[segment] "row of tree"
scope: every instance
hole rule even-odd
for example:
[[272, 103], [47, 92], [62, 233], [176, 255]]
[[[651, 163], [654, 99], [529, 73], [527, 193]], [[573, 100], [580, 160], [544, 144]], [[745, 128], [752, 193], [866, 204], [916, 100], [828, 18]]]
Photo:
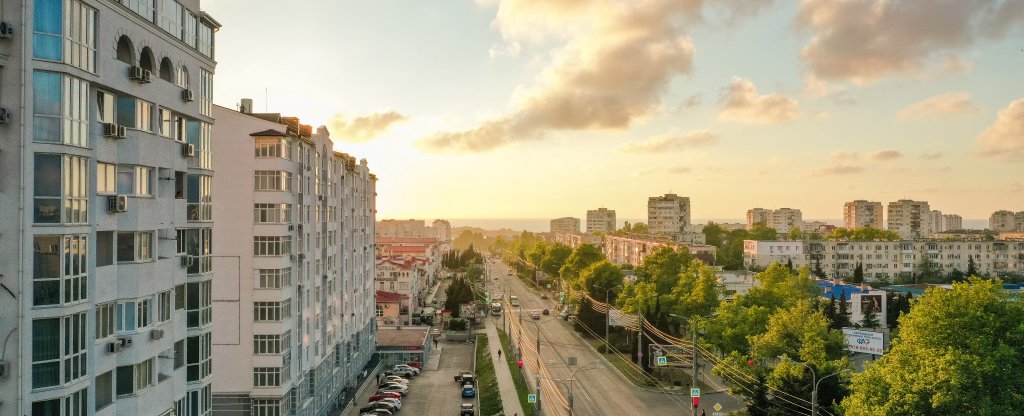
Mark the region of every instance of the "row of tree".
[[473, 245], [471, 243], [466, 250], [462, 250], [454, 249], [450, 250], [442, 255], [441, 263], [443, 267], [449, 270], [463, 270], [472, 265], [478, 265], [483, 264], [484, 259], [482, 254], [481, 254], [475, 250]]

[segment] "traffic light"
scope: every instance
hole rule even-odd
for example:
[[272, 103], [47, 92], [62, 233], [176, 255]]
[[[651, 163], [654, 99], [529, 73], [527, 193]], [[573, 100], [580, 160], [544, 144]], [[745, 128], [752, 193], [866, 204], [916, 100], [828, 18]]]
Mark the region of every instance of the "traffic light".
[[518, 367], [521, 368], [523, 367], [523, 360], [519, 359], [521, 360], [518, 360]]
[[693, 408], [695, 409], [699, 407], [699, 397], [693, 397]]

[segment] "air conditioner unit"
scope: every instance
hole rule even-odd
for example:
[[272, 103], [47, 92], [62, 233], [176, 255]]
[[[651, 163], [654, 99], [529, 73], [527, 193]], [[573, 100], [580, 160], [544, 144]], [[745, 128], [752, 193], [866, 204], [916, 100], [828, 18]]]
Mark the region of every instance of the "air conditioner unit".
[[192, 144], [184, 143], [186, 144], [182, 144], [182, 156], [185, 157], [194, 157], [195, 155], [195, 146]]
[[123, 212], [127, 212], [127, 196], [123, 195], [112, 195], [107, 197], [107, 211], [110, 213]]
[[13, 24], [4, 21], [0, 23], [0, 38], [12, 38], [14, 33], [14, 29]]
[[129, 79], [138, 81], [142, 82], [144, 70], [140, 67], [134, 65], [129, 68], [128, 75], [129, 73]]
[[191, 266], [193, 261], [191, 256], [181, 256], [181, 267], [186, 268], [187, 268]]
[[122, 351], [123, 349], [121, 342], [117, 341], [107, 344], [107, 353], [110, 354], [116, 353]]
[[183, 89], [181, 92], [181, 99], [186, 102], [189, 102], [194, 101], [194, 95], [193, 90], [189, 89]]
[[119, 126], [113, 123], [103, 123], [103, 136], [108, 137], [117, 138], [118, 136]]
[[143, 83], [150, 83], [152, 80], [152, 72], [149, 70], [143, 70], [141, 76], [140, 82]]
[[127, 137], [127, 128], [126, 126], [118, 125], [117, 128], [117, 133], [116, 138], [120, 138], [122, 139]]
[[132, 338], [128, 337], [124, 337], [122, 338], [118, 338], [117, 340], [123, 348], [124, 347], [129, 347], [133, 344]]
[[4, 107], [0, 107], [0, 123], [6, 124], [10, 122], [13, 114], [10, 110]]
[[163, 338], [164, 334], [164, 330], [160, 329], [153, 329], [150, 333], [150, 339], [153, 340], [158, 340]]

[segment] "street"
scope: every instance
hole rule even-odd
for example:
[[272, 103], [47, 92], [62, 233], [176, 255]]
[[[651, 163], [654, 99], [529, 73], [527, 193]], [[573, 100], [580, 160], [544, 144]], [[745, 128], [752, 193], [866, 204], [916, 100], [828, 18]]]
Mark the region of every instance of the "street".
[[[686, 394], [672, 394], [642, 390], [636, 387], [603, 361], [599, 354], [574, 332], [569, 322], [558, 319], [557, 299], [541, 299], [539, 293], [528, 287], [515, 276], [507, 276], [507, 267], [499, 261], [489, 262], [487, 277], [495, 293], [501, 293], [507, 287], [506, 295], [517, 295], [522, 307], [509, 311], [507, 317], [515, 322], [504, 322], [506, 331], [519, 325], [520, 317], [524, 329], [521, 342], [525, 345], [524, 357], [530, 357], [536, 341], [536, 333], [539, 327], [541, 338], [541, 358], [544, 364], [542, 374], [555, 381], [545, 381], [541, 401], [544, 414], [568, 414], [569, 379], [574, 369], [598, 367], [576, 372], [573, 387], [573, 415], [673, 414], [690, 414], [690, 397]], [[723, 413], [744, 408], [742, 402], [723, 393], [712, 393], [701, 398], [701, 407], [695, 412], [700, 415], [700, 409], [706, 409], [708, 416], [716, 413], [711, 407], [721, 401]], [[548, 308], [551, 315], [542, 315], [540, 320], [532, 320], [528, 311]], [[566, 401], [557, 398], [545, 397], [545, 391], [557, 387]], [[577, 365], [571, 368], [566, 365], [568, 357], [576, 357]], [[513, 345], [517, 342], [518, 335], [514, 328], [510, 334]], [[502, 317], [494, 317], [497, 328], [502, 328]], [[533, 375], [530, 375], [530, 385], [534, 384]]]
[[[446, 416], [458, 414], [460, 405], [464, 402], [476, 402], [472, 399], [462, 399], [460, 386], [453, 381], [453, 376], [460, 371], [472, 371], [475, 344], [458, 342], [453, 343], [441, 341], [438, 347], [441, 351], [440, 364], [437, 370], [424, 370], [420, 375], [413, 377], [410, 381], [409, 395], [402, 399], [402, 407], [398, 414], [412, 416]], [[370, 395], [374, 394], [375, 389], [366, 389], [369, 390], [357, 399], [357, 408], [365, 406]]]

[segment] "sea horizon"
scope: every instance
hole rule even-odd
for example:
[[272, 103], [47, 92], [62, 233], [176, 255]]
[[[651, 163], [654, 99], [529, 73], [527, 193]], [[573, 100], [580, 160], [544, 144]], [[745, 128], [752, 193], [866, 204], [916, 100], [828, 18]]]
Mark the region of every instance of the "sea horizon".
[[[460, 227], [474, 227], [489, 230], [495, 230], [508, 229], [516, 231], [543, 232], [548, 232], [551, 218], [452, 218], [447, 219], [453, 228]], [[695, 218], [691, 221], [695, 224], [705, 224], [710, 221], [718, 223], [746, 223], [746, 218]], [[964, 219], [963, 224], [966, 229], [986, 229], [988, 225], [988, 219]], [[821, 221], [831, 225], [840, 227], [844, 224], [842, 218], [805, 218], [805, 221]], [[646, 222], [646, 218], [622, 218], [617, 220], [617, 227], [622, 227], [627, 220], [631, 223]], [[581, 229], [585, 221], [581, 218]]]

